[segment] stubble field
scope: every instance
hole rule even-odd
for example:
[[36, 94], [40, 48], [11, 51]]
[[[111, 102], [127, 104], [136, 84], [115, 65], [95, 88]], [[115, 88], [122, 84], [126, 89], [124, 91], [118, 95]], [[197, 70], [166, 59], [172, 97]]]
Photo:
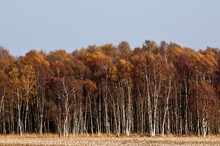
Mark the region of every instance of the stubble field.
[[13, 135], [7, 135], [5, 136], [0, 136], [0, 145], [3, 146], [118, 146], [122, 145], [129, 146], [139, 146], [154, 145], [152, 146], [161, 145], [165, 146], [168, 145], [182, 145], [186, 146], [197, 145], [203, 146], [204, 145], [220, 145], [220, 136], [209, 136], [205, 138], [201, 137], [192, 136], [188, 137], [189, 136], [183, 137], [169, 136], [160, 137], [162, 136], [153, 137], [143, 136], [136, 135], [128, 137], [120, 136], [122, 137], [117, 137], [112, 135], [96, 136], [71, 136], [67, 138], [61, 137], [56, 136], [58, 135], [25, 135], [21, 136]]

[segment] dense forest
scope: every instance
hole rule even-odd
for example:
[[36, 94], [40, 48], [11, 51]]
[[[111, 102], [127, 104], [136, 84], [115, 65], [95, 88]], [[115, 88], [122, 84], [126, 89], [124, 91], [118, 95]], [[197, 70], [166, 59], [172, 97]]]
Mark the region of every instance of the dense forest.
[[32, 50], [24, 56], [14, 57], [3, 47], [0, 48], [0, 133], [4, 134], [43, 133], [54, 133], [65, 136], [72, 134], [107, 134], [112, 133], [118, 135], [128, 135], [132, 133], [147, 134], [152, 136], [168, 134], [185, 135], [191, 134], [205, 136], [208, 134], [220, 134], [220, 49], [209, 47], [203, 50], [195, 50], [183, 47], [177, 44], [162, 42], [158, 44], [153, 41], [146, 40], [141, 47], [132, 49], [128, 42], [122, 42], [118, 45], [107, 44], [100, 46], [95, 45], [68, 53], [64, 50], [59, 50], [48, 53], [41, 51]]

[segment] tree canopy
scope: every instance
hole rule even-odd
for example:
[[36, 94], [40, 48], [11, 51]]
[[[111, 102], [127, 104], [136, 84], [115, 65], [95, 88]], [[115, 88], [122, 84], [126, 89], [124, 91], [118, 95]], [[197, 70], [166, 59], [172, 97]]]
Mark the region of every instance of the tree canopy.
[[153, 41], [146, 40], [141, 47], [132, 49], [129, 43], [124, 41], [117, 46], [111, 44], [107, 44], [100, 46], [91, 46], [69, 53], [64, 50], [53, 51], [48, 54], [32, 50], [25, 55], [17, 58], [13, 57], [7, 50], [2, 47], [0, 49], [0, 133], [16, 133], [20, 134], [25, 133], [56, 133], [63, 135], [88, 133], [90, 134], [113, 133], [118, 135], [123, 134], [128, 135], [132, 133], [149, 134], [153, 136], [157, 134], [194, 134], [206, 136], [208, 134], [219, 134], [220, 130], [220, 49], [208, 47], [204, 50], [194, 50], [190, 48], [185, 48], [177, 44], [162, 42], [158, 44]]

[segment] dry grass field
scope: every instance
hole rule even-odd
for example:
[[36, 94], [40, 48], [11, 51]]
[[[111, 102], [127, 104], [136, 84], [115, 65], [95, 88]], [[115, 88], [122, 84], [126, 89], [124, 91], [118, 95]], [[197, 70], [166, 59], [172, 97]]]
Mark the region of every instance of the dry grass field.
[[45, 135], [25, 135], [21, 136], [15, 135], [10, 135], [0, 136], [0, 145], [3, 146], [100, 146], [118, 146], [122, 145], [129, 146], [139, 146], [154, 145], [152, 146], [161, 145], [165, 146], [168, 145], [181, 145], [185, 146], [198, 145], [202, 146], [205, 145], [220, 145], [220, 136], [209, 136], [205, 138], [201, 137], [192, 136], [188, 137], [187, 136], [181, 137], [172, 136], [167, 136], [161, 137], [163, 136], [152, 137], [136, 135], [134, 135], [127, 137], [123, 136], [119, 137], [117, 137], [113, 135], [91, 136], [86, 135], [76, 136], [69, 136], [68, 138], [60, 137], [57, 135], [52, 135], [49, 134]]

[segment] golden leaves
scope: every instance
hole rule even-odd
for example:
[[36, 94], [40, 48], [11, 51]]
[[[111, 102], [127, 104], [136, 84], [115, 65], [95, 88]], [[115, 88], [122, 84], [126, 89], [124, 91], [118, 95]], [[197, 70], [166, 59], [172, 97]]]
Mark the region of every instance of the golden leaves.
[[23, 91], [26, 91], [26, 95], [28, 99], [29, 97], [27, 96], [35, 95], [36, 93], [36, 82], [35, 73], [32, 66], [28, 65], [25, 65], [21, 70], [21, 84], [22, 82], [21, 86]]
[[98, 66], [101, 67], [105, 66], [106, 65], [111, 63], [112, 61], [110, 57], [108, 56], [107, 56], [101, 52], [100, 51], [96, 51], [96, 52], [87, 57], [86, 60], [88, 62], [93, 63]]
[[92, 81], [87, 79], [87, 80], [84, 81], [84, 85], [86, 90], [89, 92], [93, 92], [97, 90], [97, 86], [96, 86], [95, 82]]
[[15, 89], [19, 87], [20, 83], [19, 78], [20, 75], [19, 70], [17, 67], [14, 67], [10, 73], [9, 71], [10, 82], [11, 86]]
[[109, 67], [111, 68], [109, 69], [107, 77], [112, 80], [115, 81], [116, 81], [118, 77], [117, 76], [117, 70], [116, 66], [111, 66], [113, 67]]
[[24, 99], [29, 100], [32, 96], [36, 94], [36, 78], [35, 73], [32, 66], [30, 65], [26, 65], [19, 69], [16, 67], [15, 67], [9, 72], [10, 82], [11, 85], [13, 90], [18, 93], [21, 94]]

